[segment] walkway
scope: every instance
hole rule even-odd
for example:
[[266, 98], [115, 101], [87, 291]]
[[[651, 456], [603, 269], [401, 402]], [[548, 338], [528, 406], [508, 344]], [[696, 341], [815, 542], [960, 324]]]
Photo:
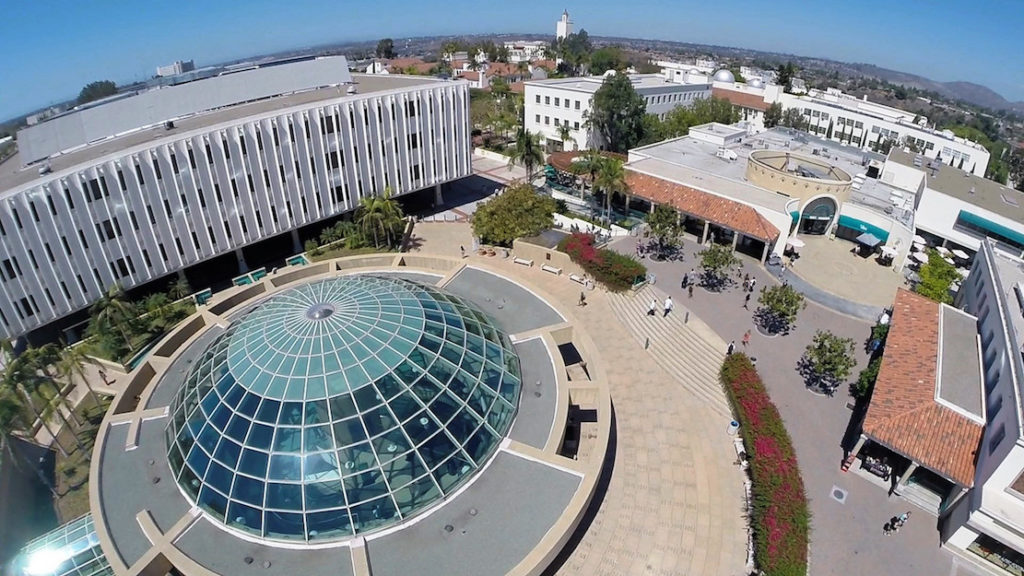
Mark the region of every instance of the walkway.
[[[634, 304], [623, 302], [601, 290], [587, 292], [587, 307], [576, 307], [581, 287], [567, 279], [497, 258], [472, 255], [467, 258], [470, 265], [478, 259], [503, 270], [510, 278], [523, 277], [577, 313], [576, 322], [590, 333], [607, 367], [615, 415], [614, 460], [607, 463], [608, 485], [589, 526], [582, 526], [580, 542], [565, 556], [557, 574], [607, 576], [630, 574], [675, 576], [679, 574], [741, 576], [746, 558], [746, 524], [742, 512], [743, 501], [742, 474], [734, 464], [735, 454], [730, 437], [725, 433], [727, 418], [665, 370], [630, 333], [618, 317]], [[470, 236], [467, 224], [436, 224], [416, 227], [417, 241], [424, 251], [446, 253], [458, 250], [458, 239]], [[664, 326], [677, 326], [679, 318], [649, 319]], [[715, 370], [713, 360], [696, 369], [705, 375]], [[677, 342], [693, 342], [682, 334]]]
[[[845, 387], [833, 399], [807, 391], [796, 371], [796, 364], [817, 329], [829, 330], [838, 335], [855, 339], [858, 364], [851, 379], [867, 364], [863, 344], [874, 321], [859, 320], [813, 303], [800, 313], [791, 335], [773, 338], [762, 337], [753, 326], [752, 317], [756, 304], [756, 294], [748, 310], [743, 308], [744, 295], [738, 286], [716, 294], [697, 287], [691, 299], [680, 286], [681, 275], [693, 268], [699, 269], [698, 245], [687, 240], [682, 262], [643, 261], [657, 277], [656, 288], [672, 295], [678, 304], [711, 323], [723, 340], [735, 340], [739, 349], [744, 331], [753, 331], [747, 354], [759, 358], [758, 369], [793, 439], [812, 514], [811, 576], [858, 574], [938, 574], [949, 576], [976, 574], [962, 559], [939, 547], [937, 522], [898, 497], [889, 498], [884, 490], [854, 473], [841, 473], [839, 466], [844, 453], [840, 444], [851, 417]], [[895, 537], [883, 537], [882, 526], [887, 519], [909, 509], [915, 510], [914, 519]], [[777, 281], [763, 268], [744, 256], [743, 271], [757, 279], [758, 287]], [[628, 237], [613, 242], [613, 249], [633, 254], [637, 238]], [[832, 496], [836, 487], [846, 495], [841, 502]]]

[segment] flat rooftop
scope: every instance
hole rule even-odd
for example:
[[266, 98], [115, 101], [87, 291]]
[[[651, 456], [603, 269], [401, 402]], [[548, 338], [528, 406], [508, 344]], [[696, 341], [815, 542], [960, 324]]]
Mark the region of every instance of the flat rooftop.
[[[718, 146], [686, 136], [631, 150], [629, 166], [637, 170], [701, 189], [710, 190], [734, 199], [774, 210], [785, 211], [786, 205], [793, 198], [751, 184], [746, 178], [747, 161], [752, 152], [765, 149], [787, 151], [826, 161], [854, 176], [865, 173], [870, 160], [884, 160], [883, 156], [839, 144], [785, 128], [776, 128], [742, 139], [740, 143], [726, 146], [739, 157], [732, 161], [717, 157]], [[881, 210], [890, 205], [889, 195], [892, 189], [887, 185], [865, 178], [865, 186], [851, 194], [851, 201]]]
[[[524, 84], [546, 87], [558, 88], [590, 94], [595, 93], [601, 86], [604, 80], [604, 76], [588, 76], [586, 77], [563, 78], [528, 81]], [[660, 89], [679, 88], [698, 86], [704, 86], [710, 88], [710, 83], [681, 83], [668, 80], [660, 74], [630, 74], [629, 77], [635, 89], [641, 91]]]
[[941, 327], [940, 344], [940, 362], [936, 393], [939, 399], [963, 410], [979, 418], [983, 417], [983, 402], [982, 375], [977, 334], [977, 318], [950, 306], [942, 306], [940, 322]]
[[922, 171], [926, 176], [927, 186], [931, 189], [984, 209], [1017, 222], [1024, 223], [1024, 193], [941, 162], [933, 162], [927, 158], [922, 158], [915, 167], [916, 155], [895, 147], [890, 151], [889, 160]]
[[1001, 295], [1007, 307], [1007, 319], [1013, 331], [1011, 342], [1011, 346], [1016, 346], [1019, 351], [1024, 337], [1024, 311], [1015, 293], [1014, 286], [1019, 284], [1024, 288], [1024, 260], [996, 249], [992, 251], [995, 255], [993, 263], [1002, 291]]
[[167, 130], [162, 125], [99, 141], [70, 152], [53, 156], [47, 160], [52, 172], [41, 177], [38, 173], [39, 164], [24, 167], [18, 153], [0, 164], [0, 197], [23, 186], [35, 185], [62, 177], [80, 165], [95, 163], [109, 155], [121, 155], [150, 147], [163, 141], [173, 141], [208, 131], [219, 124], [229, 124], [248, 117], [273, 116], [293, 108], [300, 109], [319, 103], [357, 99], [369, 94], [398, 90], [451, 81], [421, 76], [351, 74], [358, 94], [346, 95], [344, 87], [323, 88], [273, 97], [254, 102], [227, 107], [174, 121], [174, 128]]

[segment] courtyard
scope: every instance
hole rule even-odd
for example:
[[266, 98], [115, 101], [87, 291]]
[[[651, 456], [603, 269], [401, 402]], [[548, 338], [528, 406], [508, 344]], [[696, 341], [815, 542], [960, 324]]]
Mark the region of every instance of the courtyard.
[[891, 267], [879, 264], [875, 256], [865, 257], [854, 252], [855, 243], [847, 240], [831, 239], [827, 236], [803, 234], [798, 237], [806, 244], [799, 249], [800, 257], [791, 261], [789, 270], [811, 284], [841, 298], [874, 307], [886, 308], [890, 306], [898, 288], [903, 285], [903, 277]]

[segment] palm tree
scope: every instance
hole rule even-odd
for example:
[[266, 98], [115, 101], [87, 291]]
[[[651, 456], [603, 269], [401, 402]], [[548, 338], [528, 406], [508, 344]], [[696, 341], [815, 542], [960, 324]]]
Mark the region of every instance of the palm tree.
[[[24, 421], [24, 408], [17, 396], [6, 389], [0, 389], [0, 452], [5, 456], [7, 461], [12, 463], [20, 468], [20, 462], [26, 457], [21, 453], [16, 453], [10, 442], [11, 435], [18, 429], [26, 429]], [[54, 498], [59, 497], [51, 481], [44, 475], [39, 467], [30, 462], [25, 462], [30, 468], [35, 470], [42, 482], [49, 490]]]
[[88, 365], [98, 365], [94, 359], [85, 353], [80, 346], [64, 346], [61, 351], [57, 366], [59, 374], [66, 379], [68, 383], [73, 384], [76, 377], [85, 385], [89, 395], [94, 404], [98, 406], [100, 403], [99, 399], [91, 384], [86, 367]]
[[186, 278], [180, 277], [169, 285], [168, 290], [168, 295], [172, 300], [176, 301], [186, 297], [193, 292]]
[[594, 181], [594, 185], [595, 189], [601, 189], [605, 196], [605, 202], [606, 216], [611, 222], [611, 197], [616, 193], [627, 193], [629, 189], [622, 160], [614, 158], [605, 158], [601, 164]]
[[390, 199], [385, 200], [378, 196], [369, 196], [361, 199], [361, 203], [356, 215], [356, 221], [364, 236], [373, 236], [375, 249], [380, 247], [380, 236], [388, 236], [388, 229], [389, 219], [386, 213], [386, 204]]
[[394, 246], [392, 235], [396, 233], [403, 227], [405, 215], [401, 206], [396, 200], [392, 198], [392, 191], [390, 187], [386, 187], [381, 195], [377, 200], [377, 207], [383, 216], [384, 226], [389, 246]]
[[572, 130], [569, 126], [568, 122], [564, 122], [557, 128], [557, 132], [562, 143], [563, 150], [567, 150], [566, 143], [572, 139]]
[[508, 166], [510, 168], [517, 164], [522, 165], [526, 170], [527, 176], [526, 181], [532, 184], [532, 178], [536, 166], [542, 163], [544, 159], [538, 136], [525, 129], [521, 129], [517, 135], [515, 147], [509, 155]]
[[[43, 410], [39, 409], [25, 383], [32, 381], [37, 377], [33, 367], [23, 357], [12, 358], [7, 362], [0, 384], [0, 394], [4, 394], [22, 398], [21, 405], [27, 408], [31, 411], [35, 421], [39, 421], [53, 439], [55, 445], [62, 456], [66, 457], [70, 454], [61, 443], [58, 434], [52, 428], [48, 418], [50, 407], [46, 406]], [[31, 434], [31, 426], [27, 429]]]
[[585, 196], [586, 176], [589, 176], [589, 181], [592, 188], [597, 174], [606, 160], [598, 151], [590, 149], [586, 151], [571, 164], [570, 170], [579, 177], [583, 183], [581, 191], [581, 199]]
[[134, 346], [130, 338], [129, 326], [136, 316], [133, 304], [127, 301], [121, 285], [114, 283], [102, 297], [93, 304], [91, 312], [99, 328], [105, 327], [114, 328], [119, 330], [130, 352], [134, 352]]

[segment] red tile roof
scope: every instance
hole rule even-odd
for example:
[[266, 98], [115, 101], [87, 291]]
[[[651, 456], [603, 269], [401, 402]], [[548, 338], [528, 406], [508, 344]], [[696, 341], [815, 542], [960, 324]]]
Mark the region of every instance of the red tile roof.
[[480, 73], [477, 71], [466, 71], [461, 74], [460, 78], [467, 80], [478, 81], [480, 77]]
[[937, 358], [939, 351], [939, 304], [909, 291], [901, 289], [897, 293], [881, 366], [862, 430], [868, 437], [965, 487], [973, 486], [977, 451], [982, 438], [983, 426], [961, 414], [936, 402]]
[[667, 204], [685, 213], [731, 229], [747, 236], [767, 242], [771, 242], [778, 238], [780, 232], [775, 226], [751, 206], [663, 179], [633, 171], [627, 168], [627, 180], [632, 194], [649, 200], [657, 204]]
[[743, 108], [766, 111], [769, 106], [762, 96], [747, 93], [739, 91], [716, 87], [712, 87], [712, 96], [718, 98], [727, 100], [736, 106]]
[[436, 65], [434, 64], [425, 62], [421, 59], [416, 57], [406, 57], [404, 58], [396, 58], [386, 61], [387, 63], [389, 72], [399, 74], [404, 74], [407, 68], [414, 68], [418, 74], [426, 74]]

